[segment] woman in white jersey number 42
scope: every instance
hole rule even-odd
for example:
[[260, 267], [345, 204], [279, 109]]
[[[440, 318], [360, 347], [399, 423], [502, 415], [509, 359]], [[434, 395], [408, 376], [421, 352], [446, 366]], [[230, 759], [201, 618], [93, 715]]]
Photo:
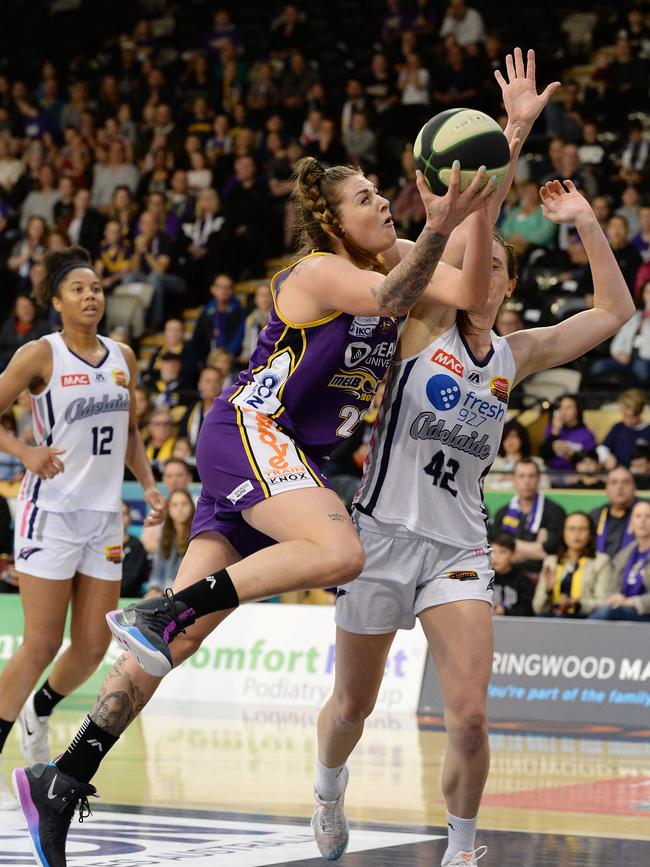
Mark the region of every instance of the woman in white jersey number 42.
[[[13, 723], [19, 715], [21, 748], [29, 762], [49, 762], [48, 718], [58, 701], [81, 685], [101, 662], [111, 638], [104, 615], [118, 603], [122, 568], [121, 490], [125, 460], [145, 490], [145, 499], [152, 508], [148, 522], [162, 521], [166, 501], [157, 490], [137, 427], [133, 394], [138, 372], [131, 347], [97, 336], [97, 326], [104, 314], [104, 293], [86, 251], [77, 247], [49, 254], [45, 259], [46, 275], [37, 295], [44, 307], [51, 302], [62, 317], [63, 330], [27, 344], [17, 352], [0, 378], [0, 413], [9, 408], [23, 389], [30, 390], [36, 446], [31, 448], [0, 427], [0, 449], [20, 458], [27, 470], [18, 498], [15, 525], [15, 560], [25, 621], [23, 642], [0, 675], [0, 756]], [[61, 646], [68, 605], [72, 608], [70, 645], [58, 659], [47, 681], [31, 696], [32, 689]], [[0, 777], [0, 808], [18, 807]]]
[[[345, 763], [362, 734], [364, 721], [374, 707], [389, 650], [397, 629], [412, 628], [419, 616], [434, 660], [442, 692], [449, 743], [442, 774], [442, 787], [448, 811], [448, 845], [442, 859], [442, 867], [471, 867], [486, 854], [485, 846], [475, 850], [476, 818], [489, 767], [486, 700], [492, 662], [491, 571], [482, 493], [483, 481], [499, 448], [509, 391], [527, 375], [574, 360], [615, 333], [635, 312], [630, 293], [591, 207], [570, 181], [554, 181], [541, 189], [543, 212], [553, 223], [575, 223], [589, 259], [595, 289], [594, 307], [552, 327], [524, 330], [500, 339], [492, 330], [500, 305], [516, 288], [516, 269], [513, 254], [499, 238], [493, 241], [492, 263], [487, 262], [485, 279], [491, 283], [487, 301], [480, 309], [457, 312], [419, 302], [412, 310], [403, 332], [374, 432], [361, 486], [355, 499], [355, 516], [367, 556], [364, 571], [354, 582], [339, 588], [337, 603], [336, 679], [333, 693], [318, 721], [319, 748], [315, 787], [317, 804], [312, 823], [320, 852], [331, 861], [341, 857], [347, 845], [349, 831], [342, 804], [349, 774]], [[534, 87], [534, 55], [529, 53], [527, 71], [520, 50], [507, 60], [510, 85], [501, 84], [509, 116], [526, 135], [541, 103]], [[458, 228], [446, 247], [445, 258], [450, 265], [463, 261], [463, 227]], [[529, 88], [530, 115], [517, 116], [512, 90]], [[506, 188], [514, 175], [515, 152]]]

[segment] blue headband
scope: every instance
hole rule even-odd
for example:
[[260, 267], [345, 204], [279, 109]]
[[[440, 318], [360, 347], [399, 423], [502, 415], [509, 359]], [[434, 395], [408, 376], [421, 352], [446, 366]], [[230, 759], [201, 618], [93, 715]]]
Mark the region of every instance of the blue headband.
[[62, 267], [56, 274], [52, 280], [51, 289], [52, 295], [56, 294], [57, 289], [61, 283], [70, 272], [78, 268], [85, 268], [95, 272], [90, 262], [78, 260], [70, 263]]

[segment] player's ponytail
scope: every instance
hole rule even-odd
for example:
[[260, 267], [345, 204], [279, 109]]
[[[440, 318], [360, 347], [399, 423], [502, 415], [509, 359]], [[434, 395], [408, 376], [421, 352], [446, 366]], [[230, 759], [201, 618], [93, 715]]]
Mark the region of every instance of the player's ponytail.
[[44, 310], [48, 310], [52, 299], [58, 292], [61, 283], [69, 272], [77, 267], [88, 267], [93, 268], [91, 257], [87, 250], [79, 246], [74, 246], [60, 250], [48, 252], [45, 256], [43, 262], [45, 269], [45, 276], [32, 292], [32, 296], [38, 307]]
[[338, 238], [356, 266], [361, 268], [387, 273], [383, 262], [380, 256], [373, 256], [361, 248], [347, 236], [340, 220], [338, 212], [341, 196], [340, 188], [343, 181], [354, 175], [362, 175], [361, 171], [350, 166], [341, 166], [325, 167], [314, 157], [304, 157], [296, 163], [294, 173], [295, 187], [293, 196], [296, 205], [294, 221], [294, 232], [298, 240], [300, 255], [305, 255], [315, 249], [325, 252], [333, 252], [333, 237]]

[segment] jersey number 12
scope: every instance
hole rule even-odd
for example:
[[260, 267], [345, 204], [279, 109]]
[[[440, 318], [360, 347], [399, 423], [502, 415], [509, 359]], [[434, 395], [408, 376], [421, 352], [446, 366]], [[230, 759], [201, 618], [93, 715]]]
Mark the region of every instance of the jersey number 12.
[[441, 449], [432, 458], [429, 464], [424, 467], [424, 472], [432, 477], [432, 484], [449, 492], [453, 497], [457, 497], [458, 491], [451, 483], [454, 482], [456, 474], [460, 468], [460, 464], [452, 458], [448, 458], [445, 463], [445, 454]]
[[109, 426], [102, 427], [92, 427], [92, 434], [93, 439], [92, 454], [94, 455], [111, 455], [111, 450], [110, 445], [113, 438], [113, 427]]

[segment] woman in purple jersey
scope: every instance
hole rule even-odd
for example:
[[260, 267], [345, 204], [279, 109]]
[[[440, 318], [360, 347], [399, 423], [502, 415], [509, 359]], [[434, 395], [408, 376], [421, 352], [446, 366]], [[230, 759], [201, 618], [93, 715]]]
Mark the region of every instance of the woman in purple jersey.
[[[480, 172], [467, 190], [460, 192], [460, 165], [454, 165], [448, 194], [439, 198], [430, 193], [420, 176], [418, 182], [428, 221], [416, 244], [397, 241], [387, 201], [361, 173], [349, 167], [325, 168], [309, 157], [298, 165], [296, 194], [305, 255], [273, 280], [274, 309], [247, 371], [216, 402], [203, 424], [196, 453], [204, 487], [195, 518], [193, 537], [174, 585], [176, 594], [129, 608], [126, 618], [115, 612], [109, 619], [112, 630], [150, 672], [146, 675], [132, 656], [121, 657], [103, 685], [98, 704], [57, 766], [37, 766], [14, 774], [36, 851], [44, 852], [45, 863], [64, 858], [65, 833], [77, 801], [92, 790], [88, 783], [109, 749], [155, 691], [159, 677], [191, 655], [209, 633], [241, 602], [292, 590], [322, 587], [353, 579], [363, 566], [363, 550], [345, 507], [321, 475], [320, 460], [360, 421], [393, 355], [396, 339], [396, 317], [408, 311], [424, 294], [442, 305], [473, 306], [483, 299], [475, 289], [489, 261], [489, 244], [484, 243], [487, 204], [497, 186]], [[438, 264], [450, 232], [472, 212], [469, 244], [462, 270]], [[169, 641], [200, 617], [197, 624], [169, 649]], [[56, 798], [46, 796], [56, 774]]]

